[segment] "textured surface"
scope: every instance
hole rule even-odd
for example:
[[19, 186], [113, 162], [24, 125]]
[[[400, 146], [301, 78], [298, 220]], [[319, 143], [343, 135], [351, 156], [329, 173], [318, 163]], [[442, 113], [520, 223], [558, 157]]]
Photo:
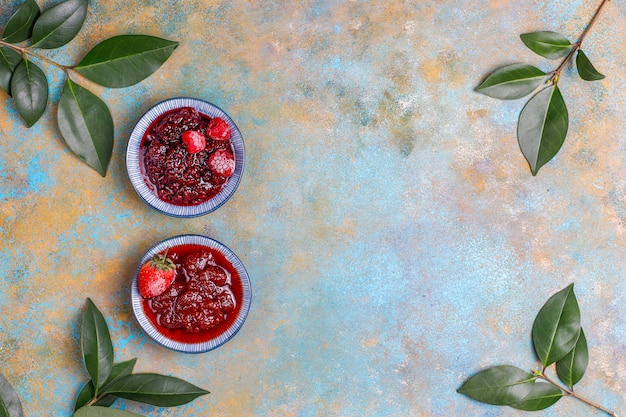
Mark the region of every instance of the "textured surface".
[[[202, 0], [164, 2], [151, 0], [91, 1], [84, 29], [72, 43], [47, 55], [65, 64], [76, 63], [97, 41], [122, 33], [144, 33], [181, 41], [172, 58], [155, 74], [135, 87], [117, 90], [90, 86], [111, 108], [117, 139], [108, 175], [104, 179], [77, 160], [64, 146], [55, 123], [56, 104], [51, 104], [39, 124], [27, 130], [7, 96], [0, 92], [0, 279], [0, 369], [21, 395], [27, 416], [70, 416], [76, 393], [88, 376], [82, 366], [78, 338], [86, 297], [91, 297], [108, 320], [118, 361], [139, 357], [136, 370], [166, 372], [186, 379], [213, 392], [187, 406], [167, 411], [123, 401], [116, 405], [151, 416], [520, 416], [526, 413], [476, 403], [454, 392], [468, 376], [489, 365], [514, 364], [528, 370], [537, 366], [529, 340], [534, 315], [549, 296], [574, 281], [590, 349], [590, 369], [579, 385], [580, 392], [626, 415], [626, 202], [625, 193], [626, 109], [625, 2], [611, 1], [586, 41], [585, 52], [607, 79], [594, 83], [582, 82], [569, 67], [559, 82], [570, 111], [570, 130], [561, 153], [533, 179], [517, 144], [514, 130], [523, 101], [500, 102], [473, 92], [473, 88], [495, 67], [522, 60], [549, 71], [557, 64], [534, 55], [519, 41], [519, 33], [554, 29], [576, 39], [600, 1], [532, 0], [351, 1], [325, 0], [271, 2]], [[241, 257], [251, 277], [254, 297], [249, 317], [237, 337], [214, 352], [190, 356], [166, 350], [148, 339], [134, 320], [130, 304], [130, 278], [142, 254], [161, 239], [184, 233], [203, 234], [225, 243]], [[222, 208], [207, 216], [187, 220], [166, 217], [143, 204], [130, 185], [124, 165], [126, 144], [134, 123], [156, 102], [174, 96], [195, 96], [215, 103], [233, 117], [246, 140], [246, 169], [238, 191]], [[568, 397], [541, 415], [579, 417], [599, 414]], [[64, 73], [47, 66], [53, 103], [59, 99]], [[3, 0], [0, 16], [3, 25], [19, 1]]]

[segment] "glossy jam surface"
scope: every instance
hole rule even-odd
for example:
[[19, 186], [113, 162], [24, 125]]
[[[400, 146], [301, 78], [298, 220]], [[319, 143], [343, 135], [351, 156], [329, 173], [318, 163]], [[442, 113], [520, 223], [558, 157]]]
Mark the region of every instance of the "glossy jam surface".
[[158, 117], [149, 127], [144, 134], [140, 148], [140, 166], [145, 183], [160, 199], [171, 204], [183, 206], [196, 205], [203, 203], [217, 195], [222, 189], [228, 180], [227, 176], [217, 174], [209, 168], [209, 160], [212, 154], [217, 151], [233, 153], [233, 148], [230, 140], [213, 140], [207, 136], [205, 149], [196, 153], [189, 153], [182, 140], [182, 134], [188, 130], [204, 132], [212, 119], [207, 115], [201, 113], [190, 107], [184, 107], [169, 111]]
[[145, 314], [161, 334], [172, 340], [184, 343], [199, 343], [214, 339], [224, 333], [234, 322], [241, 309], [243, 290], [240, 278], [235, 268], [219, 251], [199, 245], [180, 245], [168, 249], [167, 255], [176, 265], [176, 278], [171, 287], [163, 294], [150, 299], [144, 299], [143, 306]]

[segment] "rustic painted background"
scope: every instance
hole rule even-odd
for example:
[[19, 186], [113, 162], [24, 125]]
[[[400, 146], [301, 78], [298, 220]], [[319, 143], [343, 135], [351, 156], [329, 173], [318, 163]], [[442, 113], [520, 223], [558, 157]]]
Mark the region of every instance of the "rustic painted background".
[[[570, 113], [570, 131], [561, 153], [533, 179], [516, 142], [516, 121], [524, 100], [504, 103], [472, 92], [474, 87], [495, 67], [522, 60], [551, 71], [557, 64], [534, 55], [519, 41], [519, 33], [554, 29], [576, 39], [600, 0], [451, 0], [429, 1], [295, 0], [258, 2], [243, 0], [109, 0], [92, 2], [84, 28], [72, 43], [47, 55], [65, 64], [74, 64], [99, 40], [121, 33], [147, 33], [182, 42], [172, 57], [154, 76], [131, 88], [116, 90], [91, 87], [111, 106], [117, 142], [106, 179], [78, 161], [64, 146], [56, 125], [56, 105], [64, 75], [49, 66], [52, 104], [36, 126], [27, 130], [7, 95], [1, 92], [0, 143], [0, 368], [22, 397], [27, 416], [70, 416], [77, 390], [88, 377], [80, 361], [79, 330], [86, 297], [92, 298], [108, 320], [118, 361], [138, 357], [137, 370], [171, 373], [213, 392], [189, 405], [169, 410], [121, 402], [116, 405], [150, 416], [523, 416], [523, 412], [479, 404], [454, 392], [467, 377], [487, 366], [508, 363], [531, 369], [536, 366], [529, 334], [535, 313], [550, 295], [574, 281], [590, 346], [591, 365], [578, 390], [626, 416], [626, 178], [626, 53], [626, 2], [612, 0], [587, 39], [584, 50], [607, 79], [594, 83], [582, 82], [570, 67], [560, 82]], [[192, 96], [211, 101], [229, 112], [247, 140], [247, 166], [236, 196], [215, 213], [191, 220], [169, 218], [146, 207], [133, 191], [125, 171], [126, 142], [136, 120], [156, 102], [174, 96]], [[168, 351], [149, 340], [134, 320], [129, 302], [131, 277], [142, 254], [161, 239], [184, 233], [200, 233], [223, 242], [239, 255], [251, 276], [254, 298], [249, 318], [236, 338], [214, 352], [193, 356]], [[602, 415], [574, 400], [568, 398], [539, 415], [576, 417]], [[21, 1], [2, 0], [0, 27]], [[41, 7], [57, 2], [38, 0]]]

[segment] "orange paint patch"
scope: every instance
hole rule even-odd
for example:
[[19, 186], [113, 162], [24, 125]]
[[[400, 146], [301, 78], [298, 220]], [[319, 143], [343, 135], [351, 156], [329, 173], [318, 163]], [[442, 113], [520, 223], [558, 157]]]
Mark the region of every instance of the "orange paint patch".
[[365, 348], [370, 348], [374, 347], [378, 345], [378, 339], [368, 339], [366, 340], [362, 340], [361, 342], [361, 346]]
[[310, 253], [297, 253], [292, 256], [289, 261], [285, 267], [285, 272], [289, 274], [300, 273], [311, 270], [315, 265], [315, 261]]
[[431, 60], [433, 59], [422, 62], [420, 69], [425, 79], [430, 82], [442, 82], [442, 70], [441, 66], [437, 60]]
[[471, 184], [476, 192], [476, 193], [481, 194], [485, 189], [486, 177], [483, 173], [478, 171], [476, 164], [474, 164], [463, 171], [463, 176], [467, 182]]
[[487, 116], [489, 112], [485, 109], [478, 109], [480, 110], [475, 110], [467, 111], [466, 114], [467, 118], [472, 122], [477, 121], [475, 120], [481, 119]]

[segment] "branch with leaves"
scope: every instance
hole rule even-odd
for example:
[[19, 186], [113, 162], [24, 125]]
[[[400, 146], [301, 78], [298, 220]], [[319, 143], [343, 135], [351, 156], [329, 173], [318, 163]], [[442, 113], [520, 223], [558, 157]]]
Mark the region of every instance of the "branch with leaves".
[[[506, 406], [527, 411], [537, 411], [550, 407], [565, 396], [573, 397], [612, 416], [617, 417], [616, 413], [582, 396], [574, 391], [574, 385], [581, 380], [586, 370], [589, 359], [587, 341], [582, 328], [579, 306], [574, 293], [574, 284], [569, 286], [550, 297], [541, 309], [535, 319], [532, 330], [532, 340], [536, 354], [541, 363], [541, 369], [528, 372], [514, 366], [506, 365], [495, 366], [482, 371], [468, 379], [457, 391], [475, 400], [492, 405]], [[562, 384], [557, 382], [546, 373], [548, 367], [553, 365]]]
[[[111, 114], [106, 104], [97, 96], [73, 80], [71, 76], [81, 76], [102, 86], [113, 88], [127, 87], [136, 84], [151, 75], [166, 61], [177, 47], [179, 43], [155, 37], [144, 35], [124, 35], [112, 37], [96, 45], [77, 65], [71, 66], [62, 65], [40, 54], [37, 50], [58, 48], [70, 42], [79, 32], [87, 15], [88, 0], [66, 0], [42, 12], [34, 0], [26, 0], [9, 19], [4, 29], [0, 43], [0, 87], [13, 97], [16, 109], [29, 127], [33, 126], [44, 113], [48, 102], [48, 80], [43, 70], [31, 60], [34, 59], [62, 70], [67, 77], [59, 102], [57, 116], [58, 127], [68, 147], [81, 159], [104, 177], [112, 154], [114, 139], [114, 128]], [[21, 44], [30, 40], [30, 46]]]
[[575, 55], [577, 72], [582, 79], [588, 81], [596, 81], [605, 78], [593, 65], [581, 48], [583, 41], [596, 21], [601, 11], [609, 0], [603, 0], [585, 29], [577, 41], [572, 43], [563, 35], [550, 31], [542, 31], [523, 34], [520, 36], [523, 43], [534, 52], [543, 57], [550, 59], [564, 58], [558, 67], [550, 72], [545, 72], [530, 64], [518, 63], [504, 66], [491, 73], [475, 90], [490, 97], [505, 100], [512, 100], [526, 97], [541, 87], [540, 91], [533, 95], [523, 108], [519, 117], [517, 134], [520, 148], [528, 162], [533, 176], [537, 174], [540, 168], [556, 156], [563, 144], [567, 134], [569, 122], [568, 110], [558, 85], [563, 70]]
[[[183, 405], [209, 392], [178, 378], [152, 373], [132, 374], [137, 358], [114, 364], [114, 354], [108, 326], [103, 316], [92, 301], [88, 298], [86, 312], [83, 318], [81, 334], [81, 344], [84, 363], [88, 373], [91, 378], [80, 391], [77, 398], [73, 417], [140, 417], [138, 414], [110, 407], [118, 397], [161, 407], [169, 407]], [[0, 374], [0, 417], [23, 417], [22, 406], [17, 394], [6, 379]]]

